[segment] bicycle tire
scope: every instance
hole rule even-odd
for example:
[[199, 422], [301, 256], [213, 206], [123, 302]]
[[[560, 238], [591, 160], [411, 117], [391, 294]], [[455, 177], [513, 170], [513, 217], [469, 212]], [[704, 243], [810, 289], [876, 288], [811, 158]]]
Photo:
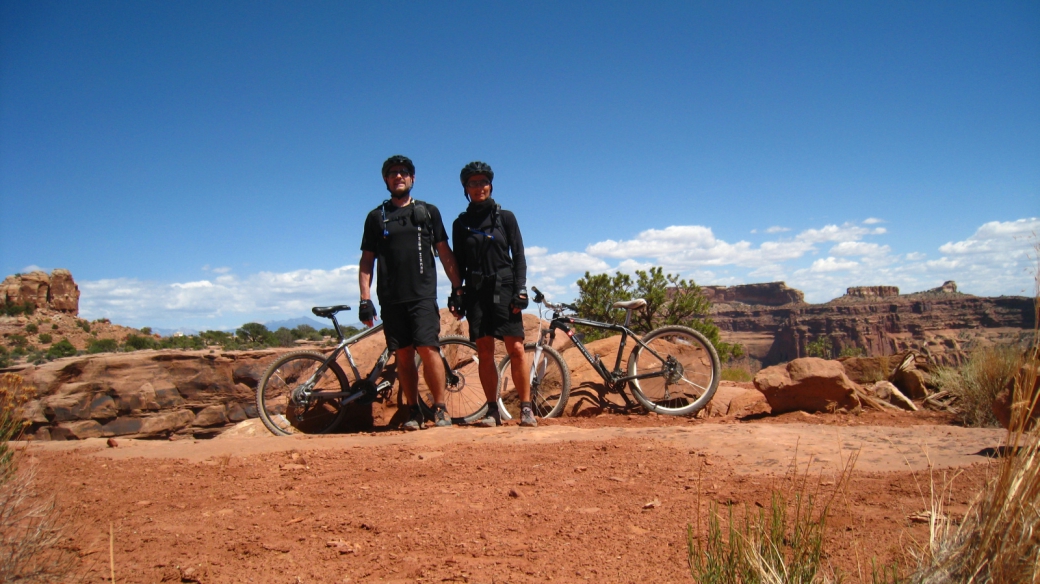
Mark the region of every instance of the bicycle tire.
[[[663, 376], [629, 381], [634, 398], [649, 411], [669, 415], [689, 415], [700, 411], [712, 400], [719, 382], [721, 367], [717, 352], [709, 340], [699, 332], [685, 326], [663, 326], [648, 333], [640, 340], [664, 358], [674, 357], [680, 366], [671, 379]], [[630, 354], [628, 364], [628, 375], [660, 371], [663, 365], [662, 361], [637, 343]]]
[[[463, 336], [452, 335], [439, 338], [441, 356], [444, 363], [446, 381], [445, 402], [449, 416], [454, 424], [464, 424], [471, 423], [483, 417], [487, 407], [486, 400], [479, 377], [479, 362], [475, 343]], [[416, 365], [419, 375], [419, 403], [424, 419], [433, 420], [433, 395], [423, 376], [421, 362], [418, 351], [416, 354]]]
[[349, 391], [349, 384], [344, 373], [337, 363], [331, 363], [320, 379], [316, 380], [312, 394], [313, 406], [303, 409], [292, 405], [289, 400], [292, 389], [299, 383], [307, 380], [326, 361], [327, 356], [312, 351], [295, 351], [286, 354], [274, 361], [264, 373], [256, 390], [256, 406], [261, 421], [274, 435], [287, 436], [295, 433], [320, 434], [331, 432], [339, 425], [345, 414], [340, 398], [320, 399], [321, 392], [338, 392]]
[[[536, 343], [528, 343], [524, 345], [526, 361], [531, 362], [531, 396], [535, 417], [551, 418], [560, 416], [564, 411], [569, 395], [571, 381], [567, 364], [558, 351], [548, 346], [543, 346], [539, 364], [534, 362]], [[510, 417], [519, 419], [520, 415], [520, 400], [510, 372], [510, 357], [508, 353], [498, 364], [498, 392], [500, 407], [504, 406]]]

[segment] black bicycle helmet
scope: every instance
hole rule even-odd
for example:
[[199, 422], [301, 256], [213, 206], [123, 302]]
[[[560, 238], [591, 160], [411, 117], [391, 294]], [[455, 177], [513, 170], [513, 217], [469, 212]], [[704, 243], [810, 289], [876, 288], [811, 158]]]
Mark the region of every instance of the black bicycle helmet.
[[478, 175], [482, 175], [486, 177], [488, 181], [493, 183], [494, 173], [490, 166], [488, 164], [481, 161], [473, 161], [465, 166], [462, 170], [460, 174], [461, 183], [465, 186], [468, 180], [473, 176]]
[[401, 155], [394, 155], [385, 160], [382, 166], [382, 176], [385, 178], [390, 169], [395, 166], [402, 166], [406, 167], [411, 175], [415, 175], [415, 168], [413, 162], [408, 157]]

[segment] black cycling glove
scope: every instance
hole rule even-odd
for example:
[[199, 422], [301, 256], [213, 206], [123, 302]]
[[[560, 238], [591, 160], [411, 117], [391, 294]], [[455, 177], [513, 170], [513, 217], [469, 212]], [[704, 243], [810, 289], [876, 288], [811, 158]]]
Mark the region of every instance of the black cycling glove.
[[511, 301], [511, 306], [516, 309], [523, 310], [527, 308], [529, 304], [529, 301], [526, 287], [521, 287], [514, 295]]
[[359, 320], [362, 322], [368, 322], [372, 321], [376, 318], [377, 314], [374, 303], [369, 299], [361, 300], [358, 311]]
[[463, 287], [458, 287], [453, 289], [452, 293], [449, 296], [447, 302], [447, 306], [451, 312], [460, 318], [465, 317], [465, 309], [463, 303]]

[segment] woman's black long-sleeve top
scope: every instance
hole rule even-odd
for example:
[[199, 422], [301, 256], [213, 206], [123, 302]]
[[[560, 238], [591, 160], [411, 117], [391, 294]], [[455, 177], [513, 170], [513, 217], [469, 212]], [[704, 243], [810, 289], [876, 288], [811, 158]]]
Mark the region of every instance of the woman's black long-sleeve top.
[[475, 283], [472, 275], [479, 273], [489, 277], [498, 273], [511, 267], [514, 294], [519, 289], [526, 287], [526, 262], [522, 237], [514, 214], [497, 206], [493, 199], [489, 198], [483, 203], [473, 203], [454, 221], [452, 233], [453, 250], [460, 273], [468, 286], [472, 287]]

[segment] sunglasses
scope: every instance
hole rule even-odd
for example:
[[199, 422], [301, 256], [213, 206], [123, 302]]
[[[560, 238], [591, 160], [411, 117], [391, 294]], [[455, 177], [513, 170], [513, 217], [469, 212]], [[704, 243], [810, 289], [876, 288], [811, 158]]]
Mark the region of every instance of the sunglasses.
[[482, 188], [487, 186], [491, 184], [489, 180], [485, 179], [473, 179], [466, 182], [467, 188]]
[[392, 169], [387, 171], [386, 177], [392, 177], [400, 175], [400, 176], [407, 177], [412, 175], [410, 171], [406, 169]]

